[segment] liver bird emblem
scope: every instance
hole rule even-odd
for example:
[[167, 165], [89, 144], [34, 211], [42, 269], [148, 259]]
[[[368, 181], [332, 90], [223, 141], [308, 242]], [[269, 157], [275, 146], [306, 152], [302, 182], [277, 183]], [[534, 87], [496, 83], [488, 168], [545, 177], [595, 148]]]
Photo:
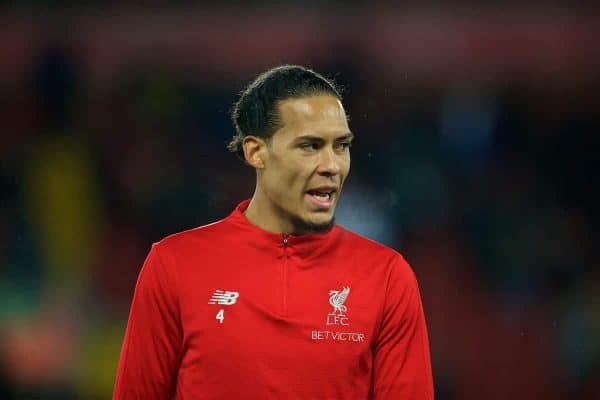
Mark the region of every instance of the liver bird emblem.
[[350, 287], [345, 287], [340, 291], [336, 290], [332, 290], [328, 293], [330, 294], [329, 302], [334, 309], [333, 313], [343, 314], [347, 311], [347, 307], [344, 304], [348, 296], [350, 291]]

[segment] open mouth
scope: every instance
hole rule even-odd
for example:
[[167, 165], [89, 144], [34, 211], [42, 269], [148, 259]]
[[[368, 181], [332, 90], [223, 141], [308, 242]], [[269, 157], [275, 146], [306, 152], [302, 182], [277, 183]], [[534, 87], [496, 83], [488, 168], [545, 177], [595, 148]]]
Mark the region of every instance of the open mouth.
[[333, 196], [333, 191], [326, 191], [310, 190], [312, 191], [308, 191], [308, 194], [312, 196], [321, 201], [326, 201], [330, 200]]
[[336, 191], [331, 189], [316, 189], [310, 190], [307, 193], [313, 205], [320, 209], [329, 209], [333, 204], [335, 197]]

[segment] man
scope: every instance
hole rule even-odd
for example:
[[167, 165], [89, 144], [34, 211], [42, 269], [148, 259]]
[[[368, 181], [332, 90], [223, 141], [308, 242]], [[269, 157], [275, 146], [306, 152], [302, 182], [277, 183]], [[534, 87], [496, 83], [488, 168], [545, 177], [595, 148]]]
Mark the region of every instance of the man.
[[334, 225], [334, 211], [350, 167], [351, 134], [338, 91], [332, 83], [313, 71], [297, 66], [281, 66], [261, 74], [244, 92], [234, 107], [233, 120], [237, 134], [228, 146], [256, 170], [256, 187], [252, 199], [242, 202], [225, 220], [168, 237], [153, 246], [141, 271], [135, 292], [117, 374], [114, 399], [420, 399], [434, 398], [427, 331], [416, 278], [405, 260], [397, 252]]

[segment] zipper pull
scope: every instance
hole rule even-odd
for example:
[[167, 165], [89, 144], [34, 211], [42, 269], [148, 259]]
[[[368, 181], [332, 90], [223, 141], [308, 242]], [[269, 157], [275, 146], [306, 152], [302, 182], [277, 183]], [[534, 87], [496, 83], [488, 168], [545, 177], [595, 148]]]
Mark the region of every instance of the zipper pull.
[[288, 244], [288, 234], [283, 234], [283, 247], [286, 248]]

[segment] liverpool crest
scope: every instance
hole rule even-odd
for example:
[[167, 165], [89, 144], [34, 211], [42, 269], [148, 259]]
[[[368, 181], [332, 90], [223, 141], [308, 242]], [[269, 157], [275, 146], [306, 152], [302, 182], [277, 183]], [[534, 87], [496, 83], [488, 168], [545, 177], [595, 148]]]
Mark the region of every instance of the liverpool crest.
[[345, 287], [341, 290], [330, 290], [329, 295], [330, 295], [329, 302], [333, 309], [332, 313], [328, 314], [327, 321], [327, 325], [349, 325], [349, 321], [347, 315], [346, 317], [347, 308], [344, 304], [349, 295], [350, 289], [349, 287]]

